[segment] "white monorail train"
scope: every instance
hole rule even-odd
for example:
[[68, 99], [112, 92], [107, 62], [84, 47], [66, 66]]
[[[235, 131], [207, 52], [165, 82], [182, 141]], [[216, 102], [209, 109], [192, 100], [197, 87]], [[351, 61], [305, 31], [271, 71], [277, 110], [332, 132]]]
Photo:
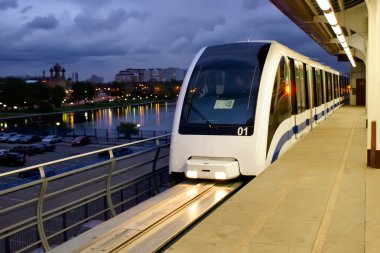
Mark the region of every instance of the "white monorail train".
[[173, 124], [169, 170], [173, 178], [185, 175], [189, 178], [220, 179], [230, 179], [243, 175], [256, 176], [284, 153], [301, 137], [322, 121], [346, 101], [348, 81], [347, 77], [335, 70], [296, 52], [276, 42], [270, 41], [258, 41], [227, 44], [203, 48], [195, 57], [187, 73], [179, 95]]

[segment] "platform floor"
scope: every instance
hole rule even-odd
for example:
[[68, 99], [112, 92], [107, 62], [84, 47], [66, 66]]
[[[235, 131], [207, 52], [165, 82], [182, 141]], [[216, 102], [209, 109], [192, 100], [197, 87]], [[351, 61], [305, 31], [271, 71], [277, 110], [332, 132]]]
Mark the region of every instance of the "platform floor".
[[355, 253], [366, 252], [370, 253], [380, 252], [380, 170], [366, 167], [366, 144], [365, 109], [361, 107], [351, 107], [347, 106], [338, 110], [311, 132], [302, 138], [293, 148], [236, 194], [170, 247], [166, 252], [251, 252], [286, 252], [299, 253], [308, 252]]

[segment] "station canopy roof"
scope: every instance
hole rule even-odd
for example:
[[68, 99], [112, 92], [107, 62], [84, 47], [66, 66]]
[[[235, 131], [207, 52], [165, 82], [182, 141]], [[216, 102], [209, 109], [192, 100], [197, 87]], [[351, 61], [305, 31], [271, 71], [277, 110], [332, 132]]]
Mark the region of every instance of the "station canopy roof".
[[[325, 17], [324, 12], [319, 6], [316, 0], [270, 0], [274, 5], [297, 25], [330, 54], [337, 56], [339, 61], [347, 61], [348, 59], [346, 54], [331, 26]], [[332, 8], [335, 13], [336, 18], [354, 58], [358, 62], [366, 60], [366, 49], [368, 34], [368, 17], [367, 8], [364, 0], [329, 0]]]

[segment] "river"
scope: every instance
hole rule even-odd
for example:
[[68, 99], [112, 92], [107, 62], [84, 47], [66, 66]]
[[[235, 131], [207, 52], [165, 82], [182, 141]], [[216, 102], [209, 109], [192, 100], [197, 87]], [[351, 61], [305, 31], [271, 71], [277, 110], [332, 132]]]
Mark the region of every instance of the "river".
[[104, 130], [115, 131], [120, 122], [129, 122], [138, 124], [141, 131], [154, 131], [171, 132], [175, 108], [175, 102], [167, 102], [165, 103], [151, 103], [143, 105], [135, 105], [104, 109], [96, 109], [85, 111], [80, 111], [48, 115], [33, 116], [27, 117], [0, 120], [0, 127], [2, 131], [13, 131], [23, 133], [33, 133], [43, 135], [54, 133], [55, 130], [64, 126], [77, 132], [90, 131], [96, 130], [100, 131]]

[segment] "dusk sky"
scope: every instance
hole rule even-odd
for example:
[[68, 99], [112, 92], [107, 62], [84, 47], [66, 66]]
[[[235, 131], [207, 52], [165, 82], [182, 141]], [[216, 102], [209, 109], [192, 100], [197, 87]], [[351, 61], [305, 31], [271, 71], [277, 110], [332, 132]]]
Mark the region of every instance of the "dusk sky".
[[0, 76], [21, 75], [41, 76], [44, 69], [48, 75], [51, 66], [58, 62], [66, 68], [67, 75], [78, 71], [80, 80], [86, 80], [93, 74], [104, 77], [105, 81], [113, 81], [115, 75], [118, 71], [128, 68], [156, 68], [177, 67], [186, 69], [198, 50], [205, 46], [247, 40], [276, 40], [301, 53], [319, 60], [346, 73], [349, 69], [348, 63], [338, 63], [336, 57], [330, 56], [316, 43], [267, 0], [106, 0], [0, 0]]

